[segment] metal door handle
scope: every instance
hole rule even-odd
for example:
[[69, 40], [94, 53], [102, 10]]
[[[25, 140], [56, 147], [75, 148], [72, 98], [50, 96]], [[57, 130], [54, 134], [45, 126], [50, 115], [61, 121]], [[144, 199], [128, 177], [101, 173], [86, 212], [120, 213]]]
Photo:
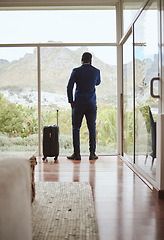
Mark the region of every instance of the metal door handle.
[[159, 82], [160, 78], [159, 77], [155, 77], [151, 79], [150, 84], [150, 95], [154, 98], [160, 98], [160, 96], [159, 95], [155, 95], [153, 92], [153, 85], [154, 81], [157, 81], [158, 80]]

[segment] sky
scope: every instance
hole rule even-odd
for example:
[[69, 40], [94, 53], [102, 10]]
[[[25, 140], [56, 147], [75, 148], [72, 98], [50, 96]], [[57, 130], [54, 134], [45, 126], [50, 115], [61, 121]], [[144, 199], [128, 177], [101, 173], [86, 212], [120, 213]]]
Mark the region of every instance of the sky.
[[[46, 43], [49, 41], [68, 43], [88, 42], [89, 43], [116, 43], [116, 21], [115, 10], [50, 10], [38, 11], [34, 10], [32, 11], [1, 11], [0, 14], [0, 25], [0, 33], [1, 31], [0, 43]], [[146, 14], [142, 14], [136, 26], [137, 32], [137, 41], [140, 42], [146, 41], [147, 45], [144, 49], [144, 55], [139, 57], [149, 56], [158, 51], [157, 27], [157, 11], [146, 11]], [[92, 47], [88, 49], [106, 63], [114, 65], [116, 64], [116, 47]], [[27, 52], [32, 53], [34, 49], [32, 48], [0, 48], [0, 59], [6, 59], [9, 61], [16, 60], [24, 56]], [[133, 18], [135, 13], [132, 11], [125, 11], [124, 20], [125, 26], [128, 26], [130, 22]], [[126, 63], [130, 59], [131, 53], [127, 51], [127, 55], [124, 59]]]

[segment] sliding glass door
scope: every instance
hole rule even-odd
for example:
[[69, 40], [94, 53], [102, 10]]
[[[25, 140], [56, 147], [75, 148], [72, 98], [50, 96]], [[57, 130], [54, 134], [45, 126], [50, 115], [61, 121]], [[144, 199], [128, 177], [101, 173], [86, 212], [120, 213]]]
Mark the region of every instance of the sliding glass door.
[[124, 156], [133, 164], [150, 177], [155, 180], [156, 178], [156, 117], [158, 113], [158, 73], [159, 69], [158, 64], [159, 55], [158, 42], [158, 10], [156, 1], [150, 1], [148, 4], [133, 24], [132, 32], [128, 39], [123, 46], [123, 89], [124, 99], [123, 103], [124, 117]]
[[[153, 98], [150, 94], [150, 82], [152, 78], [158, 77], [158, 17], [157, 4], [155, 0], [151, 5], [146, 8], [141, 15], [134, 25], [134, 44], [135, 66], [135, 164], [141, 168], [144, 171], [151, 177], [155, 179], [156, 173], [156, 120], [156, 116], [158, 112], [158, 98]], [[158, 81], [155, 81], [153, 85], [153, 93], [158, 96]]]

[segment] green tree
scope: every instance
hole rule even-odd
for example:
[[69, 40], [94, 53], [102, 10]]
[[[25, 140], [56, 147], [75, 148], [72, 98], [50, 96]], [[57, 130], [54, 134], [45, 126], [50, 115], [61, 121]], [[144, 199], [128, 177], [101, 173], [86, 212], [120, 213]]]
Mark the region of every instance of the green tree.
[[15, 103], [11, 103], [10, 101], [5, 98], [4, 98], [2, 94], [0, 94], [0, 130], [2, 133], [6, 133], [10, 136], [17, 136], [21, 133], [23, 126], [24, 119], [24, 115], [22, 111], [17, 107]]

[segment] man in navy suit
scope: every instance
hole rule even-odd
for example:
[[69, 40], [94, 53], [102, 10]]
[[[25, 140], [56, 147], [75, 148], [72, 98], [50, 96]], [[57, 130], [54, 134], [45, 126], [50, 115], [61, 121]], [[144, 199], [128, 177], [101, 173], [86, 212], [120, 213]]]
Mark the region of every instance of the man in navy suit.
[[[96, 97], [95, 86], [100, 84], [101, 80], [100, 75], [100, 70], [96, 68], [91, 65], [92, 59], [92, 55], [88, 52], [84, 52], [81, 60], [82, 64], [80, 67], [73, 69], [67, 87], [67, 91], [68, 101], [71, 105], [72, 109], [72, 119], [73, 141], [74, 153], [66, 158], [70, 159], [75, 160], [81, 160], [80, 149], [80, 129], [82, 122], [84, 114], [85, 115], [89, 132], [89, 149], [90, 153], [89, 160], [94, 160], [99, 158], [95, 153], [96, 147], [96, 124], [97, 108]], [[74, 99], [73, 98], [73, 89], [75, 83], [76, 87]]]

